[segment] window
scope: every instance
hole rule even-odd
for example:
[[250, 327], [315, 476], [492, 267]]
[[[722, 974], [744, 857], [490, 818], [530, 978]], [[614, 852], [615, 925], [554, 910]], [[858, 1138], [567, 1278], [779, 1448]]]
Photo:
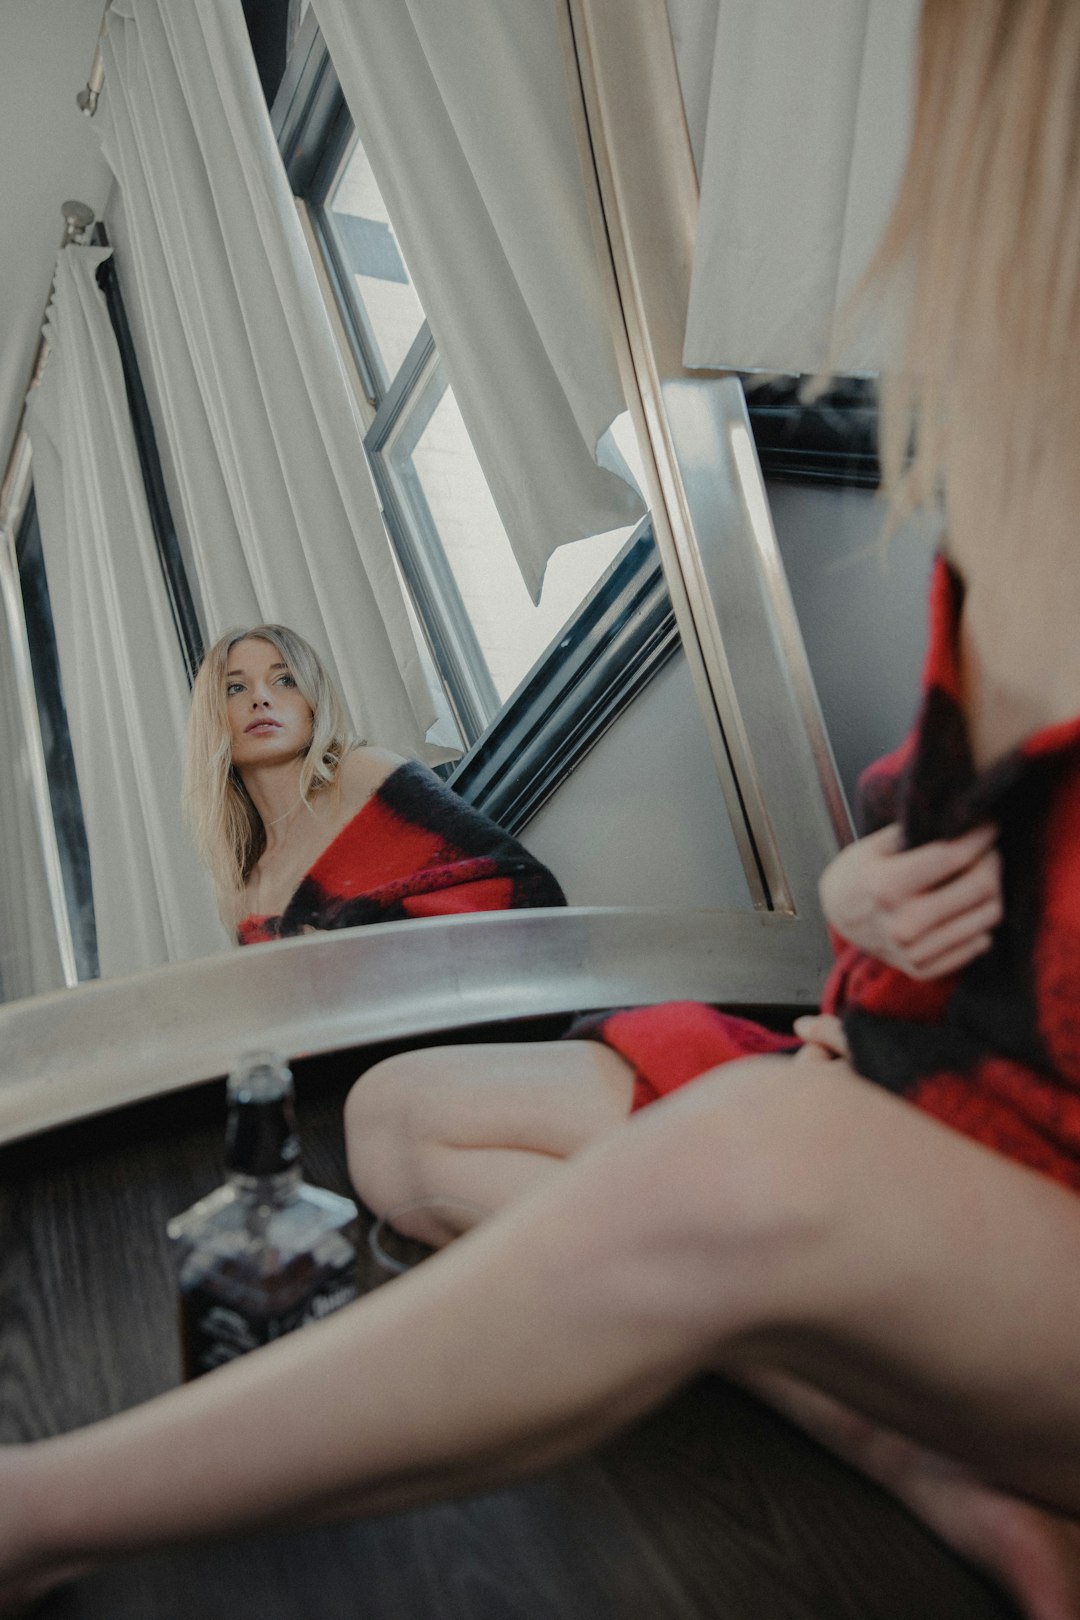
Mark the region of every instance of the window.
[[[466, 755], [451, 780], [470, 799], [518, 828], [677, 645], [677, 637], [648, 523], [564, 546], [551, 558], [539, 607], [531, 603], [487, 489], [390, 220], [312, 15], [302, 24], [271, 114], [285, 166], [307, 218], [319, 268], [366, 413], [365, 447], [418, 637], [437, 694], [444, 695], [449, 713], [438, 738], [460, 742]], [[766, 475], [831, 482], [876, 482], [876, 465], [864, 431], [873, 414], [872, 402], [859, 388], [825, 396], [808, 408], [798, 398], [798, 379], [776, 379], [748, 395], [751, 417]], [[632, 447], [619, 445], [632, 463]]]
[[531, 602], [474, 452], [365, 153], [346, 112], [339, 112], [305, 190], [310, 215], [372, 419], [364, 442], [397, 560], [434, 666], [465, 745], [475, 744], [627, 543], [633, 526], [562, 547], [549, 563], [540, 604]]

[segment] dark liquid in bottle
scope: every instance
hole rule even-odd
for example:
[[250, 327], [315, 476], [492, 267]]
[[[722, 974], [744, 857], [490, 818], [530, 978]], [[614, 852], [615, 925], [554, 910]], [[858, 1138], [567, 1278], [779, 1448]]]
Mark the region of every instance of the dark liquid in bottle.
[[228, 1261], [180, 1285], [180, 1317], [183, 1378], [187, 1381], [327, 1315], [358, 1297], [355, 1263], [331, 1270], [314, 1265], [310, 1255], [305, 1255], [276, 1277], [255, 1280]]

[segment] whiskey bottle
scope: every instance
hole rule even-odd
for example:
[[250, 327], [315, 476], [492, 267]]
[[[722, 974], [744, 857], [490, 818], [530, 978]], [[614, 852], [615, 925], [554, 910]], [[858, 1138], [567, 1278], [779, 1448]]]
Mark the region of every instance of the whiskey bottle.
[[292, 1074], [283, 1059], [271, 1053], [252, 1053], [241, 1059], [227, 1081], [226, 1183], [167, 1224], [178, 1270], [184, 1378], [191, 1379], [333, 1311], [355, 1299], [357, 1292], [357, 1208], [350, 1200], [302, 1181], [294, 1113]]

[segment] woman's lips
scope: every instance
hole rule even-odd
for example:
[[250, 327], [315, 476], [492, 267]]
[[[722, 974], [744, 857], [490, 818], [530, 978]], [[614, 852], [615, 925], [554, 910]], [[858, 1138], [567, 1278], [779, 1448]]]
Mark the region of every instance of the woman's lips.
[[268, 730], [281, 729], [281, 723], [276, 721], [267, 719], [262, 719], [250, 724], [245, 730], [245, 734]]

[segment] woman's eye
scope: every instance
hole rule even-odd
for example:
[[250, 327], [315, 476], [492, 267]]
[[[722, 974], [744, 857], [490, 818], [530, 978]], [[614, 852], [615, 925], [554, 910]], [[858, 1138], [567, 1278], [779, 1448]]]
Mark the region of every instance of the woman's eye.
[[279, 677], [278, 683], [289, 688], [294, 688], [296, 685], [296, 680], [290, 675], [286, 674]]
[[243, 690], [242, 684], [237, 682], [227, 683], [226, 692], [226, 696], [230, 697], [237, 694]]

